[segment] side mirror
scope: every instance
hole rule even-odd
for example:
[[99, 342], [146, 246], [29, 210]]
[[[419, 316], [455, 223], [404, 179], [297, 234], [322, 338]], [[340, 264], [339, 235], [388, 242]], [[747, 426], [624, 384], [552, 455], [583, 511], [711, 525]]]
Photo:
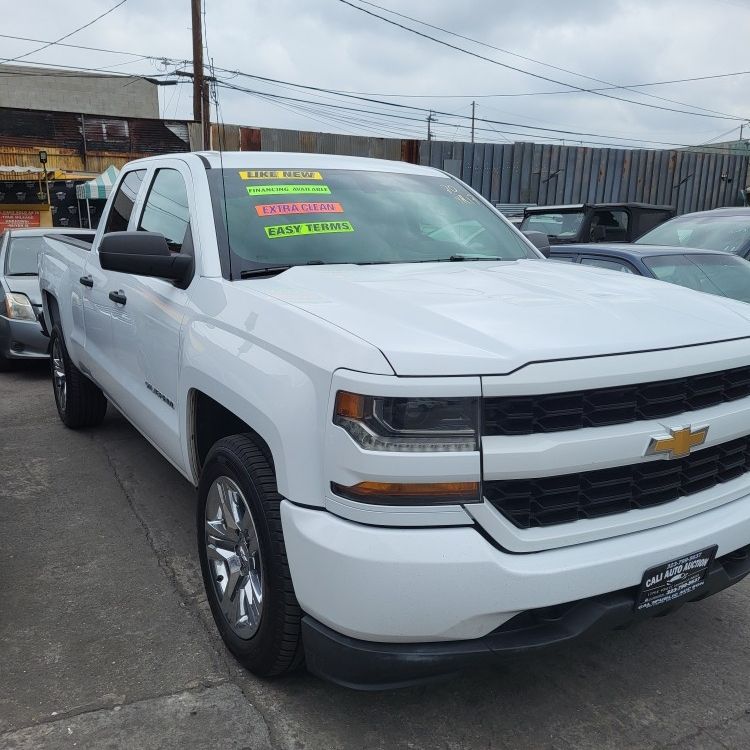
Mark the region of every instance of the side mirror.
[[522, 232], [525, 237], [548, 259], [550, 256], [550, 244], [548, 236], [542, 232], [530, 230], [527, 230]]
[[163, 234], [137, 231], [138, 232], [114, 232], [103, 235], [99, 248], [99, 259], [102, 269], [183, 282], [187, 279], [191, 271], [193, 263], [192, 257], [171, 252]]

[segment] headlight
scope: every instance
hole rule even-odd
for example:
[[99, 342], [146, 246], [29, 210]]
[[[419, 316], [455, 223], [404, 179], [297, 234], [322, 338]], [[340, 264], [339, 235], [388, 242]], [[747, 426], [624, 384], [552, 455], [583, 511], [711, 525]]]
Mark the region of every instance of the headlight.
[[348, 432], [355, 441], [366, 450], [407, 452], [478, 451], [479, 400], [474, 397], [450, 398], [403, 398], [366, 396], [339, 390], [336, 397], [333, 422]]
[[9, 293], [5, 295], [5, 311], [8, 318], [22, 320], [36, 320], [36, 315], [29, 299], [26, 295], [19, 293]]

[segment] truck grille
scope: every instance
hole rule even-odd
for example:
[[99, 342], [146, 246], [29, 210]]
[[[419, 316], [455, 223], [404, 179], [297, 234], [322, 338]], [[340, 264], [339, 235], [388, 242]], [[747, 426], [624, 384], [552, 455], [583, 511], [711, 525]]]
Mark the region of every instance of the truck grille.
[[683, 459], [667, 461], [660, 460], [601, 470], [541, 478], [488, 481], [484, 483], [484, 494], [487, 500], [517, 527], [524, 528], [548, 526], [620, 513], [635, 509], [652, 507], [703, 491], [736, 478], [750, 471], [750, 435], [717, 446], [700, 450]]
[[723, 371], [664, 381], [589, 390], [529, 396], [492, 397], [484, 399], [483, 434], [488, 436], [533, 434], [628, 423], [640, 420], [657, 419], [705, 408], [750, 396], [750, 365]]

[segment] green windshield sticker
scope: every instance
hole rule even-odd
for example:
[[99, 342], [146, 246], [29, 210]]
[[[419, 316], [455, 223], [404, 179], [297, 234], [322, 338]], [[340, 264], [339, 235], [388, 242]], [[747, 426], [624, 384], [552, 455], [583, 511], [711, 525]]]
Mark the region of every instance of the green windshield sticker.
[[349, 221], [338, 221], [336, 222], [320, 222], [304, 223], [273, 225], [265, 227], [265, 233], [269, 239], [284, 237], [317, 234], [340, 233], [353, 232], [354, 228]]
[[250, 196], [261, 195], [300, 194], [331, 194], [330, 188], [326, 185], [290, 184], [274, 185], [247, 186], [247, 191]]

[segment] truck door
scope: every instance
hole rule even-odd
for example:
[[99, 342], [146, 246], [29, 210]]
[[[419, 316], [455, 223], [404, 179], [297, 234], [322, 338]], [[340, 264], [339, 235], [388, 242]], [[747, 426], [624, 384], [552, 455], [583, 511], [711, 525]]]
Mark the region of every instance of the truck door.
[[119, 367], [118, 358], [113, 350], [113, 315], [121, 315], [108, 295], [112, 288], [108, 278], [112, 273], [101, 268], [96, 250], [104, 233], [128, 230], [135, 204], [146, 174], [147, 169], [139, 169], [127, 173], [120, 182], [111, 202], [104, 226], [98, 233], [84, 270], [84, 274], [78, 281], [83, 294], [83, 313], [85, 337], [85, 349], [81, 355], [81, 362], [89, 371], [93, 378], [111, 398], [116, 398], [117, 385], [115, 375]]
[[[118, 360], [119, 404], [138, 429], [160, 447], [168, 458], [179, 465], [183, 464], [179, 433], [179, 403], [180, 331], [187, 304], [187, 292], [168, 280], [109, 271], [109, 290], [116, 294], [115, 305], [120, 311], [112, 316], [113, 341]], [[188, 170], [179, 162], [168, 162], [149, 173], [144, 196], [131, 223], [131, 230], [157, 232], [164, 235], [172, 252], [192, 253], [192, 236], [190, 226], [190, 209], [187, 186], [190, 182]]]

